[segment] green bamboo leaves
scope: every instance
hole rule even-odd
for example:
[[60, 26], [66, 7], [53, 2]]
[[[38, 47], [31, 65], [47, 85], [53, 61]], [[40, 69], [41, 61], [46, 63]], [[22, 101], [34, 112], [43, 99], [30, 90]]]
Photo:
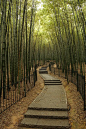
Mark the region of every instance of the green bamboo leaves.
[[[63, 73], [64, 71], [67, 78], [67, 73], [70, 68], [71, 68], [72, 72], [76, 70], [80, 67], [80, 71], [82, 75], [84, 72], [84, 61], [86, 64], [86, 15], [85, 8], [86, 6], [84, 1], [78, 0], [71, 0], [73, 1], [65, 0], [46, 0], [48, 1], [42, 0], [41, 1], [35, 0], [29, 0], [31, 1], [25, 0], [5, 0], [4, 2], [0, 0], [0, 56], [0, 97], [2, 92], [2, 87], [3, 89], [3, 97], [5, 100], [6, 94], [6, 88], [11, 91], [12, 86], [20, 92], [22, 79], [23, 80], [24, 78], [24, 86], [23, 85], [24, 93], [25, 97], [26, 95], [26, 85], [27, 81], [29, 79], [29, 83], [31, 78], [30, 75], [32, 66], [33, 68], [37, 63], [40, 64], [41, 59], [45, 64], [46, 60], [56, 60], [57, 65], [58, 67], [62, 67]], [[37, 4], [41, 7], [42, 5], [42, 8], [37, 9]], [[25, 79], [26, 77], [30, 77], [29, 78]]]
[[[32, 41], [32, 36], [34, 33], [34, 25], [36, 10], [36, 1], [34, 0], [28, 2], [28, 0], [20, 1], [22, 0], [8, 0], [10, 1], [4, 0], [6, 1], [0, 1], [0, 40], [0, 97], [1, 99], [2, 89], [3, 87], [3, 99], [5, 99], [7, 95], [7, 89], [9, 92], [11, 88], [12, 90], [12, 86], [15, 87], [15, 91], [17, 87], [20, 93], [21, 84], [20, 83], [24, 77], [24, 89], [25, 95], [26, 97], [26, 86], [25, 88], [26, 83], [25, 82], [27, 79], [25, 79], [29, 74], [29, 83], [30, 81], [31, 62], [32, 59], [32, 63], [33, 62], [33, 58], [31, 59], [32, 55], [33, 53], [31, 52], [32, 50], [31, 46], [32, 47], [31, 43], [34, 44]], [[31, 8], [31, 10], [28, 10], [28, 8]], [[32, 5], [31, 3], [32, 1]], [[18, 86], [17, 84], [18, 82]]]
[[[71, 67], [72, 72], [78, 70], [79, 65], [80, 67], [80, 73], [83, 74], [84, 74], [84, 63], [86, 59], [86, 22], [86, 14], [84, 10], [85, 3], [84, 1], [76, 0], [77, 1], [71, 0], [73, 1], [66, 0], [62, 1], [50, 0], [47, 1], [43, 0], [44, 4], [44, 7], [48, 8], [43, 10], [45, 13], [48, 24], [48, 26], [46, 22], [45, 24], [47, 25], [46, 29], [48, 33], [50, 36], [48, 42], [50, 44], [48, 49], [51, 53], [50, 56], [51, 60], [55, 58], [52, 55], [56, 56], [55, 60], [56, 60], [58, 66], [61, 67], [62, 67], [63, 71], [65, 71], [65, 75], [67, 76], [68, 69], [70, 69]], [[54, 52], [51, 50], [54, 48], [56, 48], [56, 51]], [[48, 11], [51, 10], [51, 12]], [[46, 32], [45, 36], [47, 34]], [[52, 18], [51, 16], [52, 14]], [[48, 20], [47, 18], [48, 16]], [[47, 48], [47, 45], [46, 46]]]

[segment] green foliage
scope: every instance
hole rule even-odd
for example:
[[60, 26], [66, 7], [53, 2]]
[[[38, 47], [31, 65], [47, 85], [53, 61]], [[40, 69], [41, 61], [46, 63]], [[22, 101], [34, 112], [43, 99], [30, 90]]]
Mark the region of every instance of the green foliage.
[[[64, 69], [66, 74], [68, 72], [67, 71], [71, 64], [72, 71], [73, 70], [77, 70], [78, 63], [79, 65], [80, 63], [81, 71], [82, 73], [82, 63], [86, 62], [86, 2], [83, 0], [31, 0], [5, 0], [5, 3], [1, 0], [0, 3], [0, 72], [0, 80], [4, 80], [4, 92], [6, 86], [10, 82], [14, 84], [18, 81], [21, 81], [22, 78], [28, 76], [28, 74], [30, 79], [30, 70], [32, 65], [32, 67], [38, 62], [42, 59], [44, 63], [45, 61], [46, 60], [56, 60], [57, 64], [62, 67], [63, 71]], [[8, 78], [7, 84], [6, 83], [6, 74]], [[2, 72], [3, 74], [4, 72], [3, 77], [2, 76]], [[5, 48], [5, 51], [2, 49]]]

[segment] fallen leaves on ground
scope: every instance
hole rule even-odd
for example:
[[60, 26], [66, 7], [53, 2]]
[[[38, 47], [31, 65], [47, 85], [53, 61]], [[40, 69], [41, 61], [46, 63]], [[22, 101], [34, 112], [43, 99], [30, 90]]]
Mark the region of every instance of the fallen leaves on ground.
[[[39, 72], [37, 74], [38, 80], [35, 85], [35, 87], [30, 90], [27, 94], [27, 96], [23, 98], [18, 102], [5, 111], [0, 115], [0, 129], [19, 129], [17, 128], [21, 129], [18, 127], [18, 125], [20, 122], [24, 117], [25, 112], [27, 111], [28, 107], [33, 101], [41, 92], [44, 87], [44, 82], [42, 78], [40, 77]], [[39, 70], [40, 66], [39, 68], [36, 70]], [[23, 129], [25, 128], [20, 128]]]
[[69, 120], [71, 127], [71, 129], [86, 129], [86, 111], [84, 111], [84, 102], [80, 94], [77, 90], [77, 86], [70, 82], [69, 81], [69, 85], [66, 80], [67, 79], [62, 78], [57, 75], [54, 75], [54, 74], [50, 72], [48, 73], [55, 77], [61, 80], [63, 85], [65, 89], [68, 102], [68, 104], [70, 107], [69, 116]]
[[[27, 110], [28, 107], [32, 102], [41, 92], [44, 86], [44, 82], [42, 78], [40, 76], [38, 72], [38, 81], [36, 83], [35, 87], [28, 92], [26, 97], [24, 98], [19, 102], [15, 104], [0, 115], [0, 129], [27, 129], [22, 127], [23, 128], [18, 127], [18, 125], [23, 118], [24, 118], [24, 114]], [[84, 111], [84, 103], [81, 96], [79, 92], [77, 92], [77, 87], [72, 83], [67, 84], [69, 83], [67, 83], [66, 79], [65, 79], [53, 74], [54, 73], [49, 72], [51, 75], [61, 80], [66, 92], [68, 102], [68, 106], [70, 106], [69, 116], [69, 120], [71, 127], [71, 129], [86, 129], [86, 111]], [[30, 127], [29, 129], [31, 129]]]

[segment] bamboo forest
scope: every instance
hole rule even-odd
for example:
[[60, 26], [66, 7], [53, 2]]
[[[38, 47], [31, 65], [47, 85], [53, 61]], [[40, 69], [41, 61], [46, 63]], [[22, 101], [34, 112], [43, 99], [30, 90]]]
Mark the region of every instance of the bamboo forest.
[[[49, 70], [55, 74], [61, 77], [62, 76], [66, 79], [68, 83], [71, 82], [75, 84], [83, 100], [84, 110], [86, 110], [86, 53], [86, 0], [0, 0], [0, 115], [6, 110], [19, 101], [23, 98], [27, 96], [28, 91], [34, 87], [37, 80], [38, 80], [37, 75], [37, 68], [48, 63], [49, 65]], [[56, 64], [56, 68], [53, 68], [54, 64]]]

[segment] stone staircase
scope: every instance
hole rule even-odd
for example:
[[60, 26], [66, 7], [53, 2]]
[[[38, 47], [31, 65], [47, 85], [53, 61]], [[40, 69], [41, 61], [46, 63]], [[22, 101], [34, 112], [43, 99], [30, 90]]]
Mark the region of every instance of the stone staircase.
[[62, 85], [61, 81], [59, 80], [45, 80], [44, 83], [46, 85]]
[[66, 111], [58, 111], [46, 110], [42, 109], [42, 110], [33, 109], [35, 110], [31, 109], [27, 109], [29, 110], [25, 113], [24, 117], [25, 115], [25, 118], [38, 118], [49, 119], [53, 118], [51, 119], [68, 119], [68, 112]]
[[64, 111], [60, 110], [56, 111], [58, 110], [50, 110], [40, 109], [42, 110], [36, 109], [27, 109], [29, 110], [25, 113], [23, 121], [21, 123], [21, 127], [32, 128], [36, 128], [51, 129], [69, 129], [70, 125], [69, 127], [68, 115], [68, 111]]
[[46, 67], [41, 67], [41, 69], [39, 69], [39, 73], [42, 74], [48, 74], [48, 71], [45, 69], [47, 69], [47, 65]]
[[[68, 117], [68, 113], [67, 102], [65, 93], [64, 89], [60, 80], [56, 79], [55, 79], [51, 76], [47, 74], [44, 73], [43, 76], [44, 79], [44, 75], [46, 79], [44, 81], [45, 86], [41, 94], [38, 96], [37, 97], [28, 108], [27, 112], [24, 114], [24, 118], [21, 122], [19, 126], [23, 128], [24, 127], [29, 128], [33, 128], [50, 129], [70, 129], [69, 121]], [[44, 70], [44, 71], [47, 69], [42, 67], [39, 71], [40, 74], [40, 71]], [[42, 74], [41, 75], [42, 77]]]

